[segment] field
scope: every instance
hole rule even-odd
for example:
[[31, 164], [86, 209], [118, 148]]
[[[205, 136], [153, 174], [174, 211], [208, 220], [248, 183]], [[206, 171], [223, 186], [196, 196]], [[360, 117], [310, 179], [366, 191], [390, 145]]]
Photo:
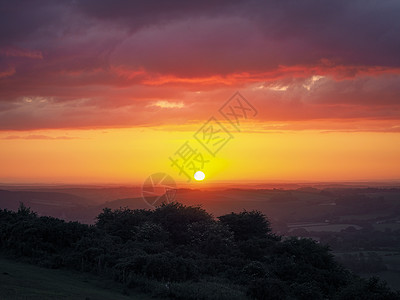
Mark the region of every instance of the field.
[[381, 231], [384, 231], [388, 229], [393, 230], [399, 230], [400, 228], [400, 223], [393, 223], [387, 222], [389, 223], [375, 224], [373, 225], [374, 229]]
[[314, 231], [316, 232], [321, 231], [338, 232], [352, 226], [356, 229], [361, 229], [361, 227], [357, 225], [353, 224], [336, 224], [312, 223], [309, 224], [305, 223], [304, 225], [300, 226], [294, 226], [290, 224], [287, 226], [290, 228], [289, 231], [290, 232], [296, 229], [302, 228], [308, 231], [309, 232]]
[[[361, 276], [367, 278], [374, 276], [378, 277], [387, 282], [390, 287], [397, 290], [400, 290], [400, 254], [397, 250], [396, 252], [390, 251], [372, 251], [377, 254], [382, 258], [383, 262], [388, 269], [384, 271], [364, 273], [357, 273]], [[346, 253], [351, 254], [356, 254], [363, 253], [366, 257], [370, 251], [355, 251], [353, 252], [350, 251], [346, 252], [334, 252], [334, 256], [341, 256]]]
[[127, 300], [131, 299], [144, 300], [153, 299], [147, 296], [129, 291], [129, 295], [123, 295], [123, 286], [109, 280], [102, 279], [97, 276], [62, 270], [56, 270], [41, 268], [36, 266], [0, 258], [0, 299], [5, 300], [24, 300], [28, 299], [47, 300], [63, 299], [68, 300], [90, 300], [94, 299], [99, 300]]

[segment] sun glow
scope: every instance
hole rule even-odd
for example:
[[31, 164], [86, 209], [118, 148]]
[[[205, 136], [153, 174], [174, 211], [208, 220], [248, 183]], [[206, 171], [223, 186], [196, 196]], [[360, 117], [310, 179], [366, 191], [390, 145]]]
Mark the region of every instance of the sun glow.
[[205, 174], [201, 171], [197, 171], [194, 175], [195, 180], [200, 181], [204, 180], [205, 176]]

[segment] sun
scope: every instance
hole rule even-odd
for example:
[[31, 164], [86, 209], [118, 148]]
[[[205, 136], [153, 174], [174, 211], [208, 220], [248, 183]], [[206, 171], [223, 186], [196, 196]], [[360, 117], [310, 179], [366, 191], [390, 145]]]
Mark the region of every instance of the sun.
[[205, 174], [201, 171], [197, 171], [194, 175], [195, 180], [200, 181], [204, 180], [205, 176]]

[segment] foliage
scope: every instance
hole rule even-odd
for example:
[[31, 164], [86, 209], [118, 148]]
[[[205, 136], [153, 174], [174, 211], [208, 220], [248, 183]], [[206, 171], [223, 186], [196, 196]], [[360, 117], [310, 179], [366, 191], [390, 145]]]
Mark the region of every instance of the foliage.
[[179, 203], [162, 204], [154, 210], [104, 209], [94, 226], [90, 226], [49, 217], [40, 217], [22, 205], [17, 212], [0, 209], [0, 249], [11, 256], [29, 258], [33, 263], [52, 268], [68, 268], [102, 275], [123, 283], [126, 287], [141, 290], [154, 296], [181, 299], [368, 299], [369, 295], [375, 295], [375, 299], [381, 299], [379, 295], [384, 295], [388, 300], [398, 296], [377, 279], [366, 280], [358, 278], [335, 261], [328, 248], [309, 239], [283, 238], [273, 234], [268, 219], [258, 211], [247, 211], [225, 215], [215, 219], [200, 207], [186, 206]]
[[234, 233], [236, 240], [248, 240], [256, 238], [262, 238], [267, 236], [271, 230], [269, 221], [266, 218], [262, 213], [258, 211], [253, 211], [249, 212], [245, 211], [238, 214], [237, 213], [233, 213], [219, 217], [220, 222], [228, 226]]

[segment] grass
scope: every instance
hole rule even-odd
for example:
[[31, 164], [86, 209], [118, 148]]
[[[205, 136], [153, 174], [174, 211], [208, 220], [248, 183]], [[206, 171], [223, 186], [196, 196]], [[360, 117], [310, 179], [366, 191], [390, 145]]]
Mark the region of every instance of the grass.
[[4, 258], [0, 258], [0, 299], [5, 300], [25, 300], [29, 299], [46, 300], [62, 299], [67, 300], [71, 299], [76, 300], [82, 299], [83, 300], [127, 300], [131, 299], [144, 300], [152, 299], [151, 297], [128, 290], [129, 296], [122, 293], [124, 288], [121, 284], [93, 275], [70, 271], [47, 269], [36, 266], [10, 260]]

